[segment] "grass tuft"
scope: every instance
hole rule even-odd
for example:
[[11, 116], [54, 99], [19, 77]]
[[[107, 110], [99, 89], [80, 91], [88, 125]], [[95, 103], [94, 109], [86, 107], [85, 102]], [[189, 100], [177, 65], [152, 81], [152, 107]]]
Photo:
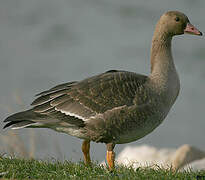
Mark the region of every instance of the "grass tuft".
[[68, 161], [61, 162], [57, 161], [50, 162], [46, 161], [37, 160], [31, 159], [29, 160], [13, 158], [8, 158], [0, 157], [0, 178], [15, 179], [124, 179], [134, 179], [138, 180], [157, 179], [155, 180], [162, 179], [170, 180], [172, 179], [187, 180], [191, 180], [196, 179], [197, 176], [205, 176], [205, 171], [195, 172], [191, 171], [181, 172], [174, 172], [170, 169], [164, 169], [160, 168], [156, 169], [148, 168], [138, 168], [136, 169], [119, 166], [112, 172], [110, 172], [102, 166], [95, 163], [91, 166], [85, 166], [83, 162], [75, 163]]

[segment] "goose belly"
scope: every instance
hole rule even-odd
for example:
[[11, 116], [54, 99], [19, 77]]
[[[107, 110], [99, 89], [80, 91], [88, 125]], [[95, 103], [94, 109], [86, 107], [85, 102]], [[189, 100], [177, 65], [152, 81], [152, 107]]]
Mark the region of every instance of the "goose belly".
[[[141, 121], [137, 121], [133, 119], [133, 121], [129, 120], [127, 124], [121, 127], [121, 131], [117, 133], [116, 132], [116, 136], [114, 136], [115, 142], [117, 144], [122, 144], [132, 142], [137, 140], [145, 136], [150, 133], [157, 127], [162, 123], [166, 116], [167, 116], [168, 112], [167, 113], [157, 114], [157, 113], [152, 115]], [[114, 129], [113, 130], [114, 132]]]
[[137, 140], [149, 134], [150, 133], [157, 127], [162, 123], [158, 121], [157, 123], [151, 123], [146, 125], [142, 128], [138, 129], [130, 130], [125, 133], [120, 134], [116, 139], [116, 141], [115, 139], [116, 144], [122, 144], [132, 142]]

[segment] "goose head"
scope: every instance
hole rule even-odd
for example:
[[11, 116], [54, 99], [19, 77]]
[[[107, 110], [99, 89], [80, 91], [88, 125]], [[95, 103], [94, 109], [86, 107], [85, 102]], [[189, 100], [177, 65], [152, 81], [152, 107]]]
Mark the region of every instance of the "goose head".
[[181, 35], [185, 33], [194, 35], [198, 35], [201, 36], [202, 34], [198, 29], [191, 24], [187, 16], [184, 14], [180, 12], [176, 11], [169, 11], [164, 14], [163, 14], [158, 22], [157, 27], [160, 29], [158, 30], [169, 36]]

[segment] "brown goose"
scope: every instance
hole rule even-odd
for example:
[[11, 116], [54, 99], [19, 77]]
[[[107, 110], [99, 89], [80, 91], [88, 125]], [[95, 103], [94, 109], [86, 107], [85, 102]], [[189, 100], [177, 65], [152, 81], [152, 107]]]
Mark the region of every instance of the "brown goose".
[[114, 148], [116, 144], [120, 144], [127, 143], [138, 140], [153, 131], [156, 127], [160, 125], [169, 112], [177, 97], [180, 89], [180, 84], [177, 72], [174, 63], [171, 51], [171, 41], [173, 36], [187, 33], [197, 35], [203, 34], [192, 25], [191, 25], [187, 16], [180, 12], [175, 11], [171, 11], [162, 15], [156, 26], [152, 42], [151, 57], [151, 74], [148, 76], [137, 74], [132, 72], [112, 70], [84, 80], [76, 82], [71, 82], [59, 85], [37, 95], [38, 97], [32, 104], [33, 108], [26, 111], [17, 113], [7, 118], [4, 122], [8, 122], [3, 128], [10, 127], [13, 129], [25, 128], [50, 128], [56, 131], [63, 132], [76, 137], [83, 139], [82, 150], [83, 151], [85, 164], [91, 163], [89, 152], [90, 146], [90, 141], [106, 143], [107, 147], [107, 160], [110, 171], [114, 168]]

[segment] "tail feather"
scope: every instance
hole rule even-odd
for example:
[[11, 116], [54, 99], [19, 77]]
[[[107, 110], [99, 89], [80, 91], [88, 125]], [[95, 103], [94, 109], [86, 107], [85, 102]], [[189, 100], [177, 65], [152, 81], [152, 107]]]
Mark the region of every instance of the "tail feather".
[[32, 111], [33, 110], [28, 110], [26, 111], [20, 112], [12, 115], [5, 119], [4, 122], [8, 122], [7, 123], [3, 128], [11, 127], [13, 129], [18, 129], [31, 126], [34, 125], [40, 124], [38, 125], [42, 124], [38, 122], [37, 121], [45, 119], [45, 116], [40, 114], [38, 114]]
[[11, 127], [13, 129], [18, 129], [26, 127], [32, 125], [34, 122], [35, 124], [35, 122], [24, 120], [20, 121], [11, 121], [6, 124], [3, 128], [4, 129], [8, 127]]

